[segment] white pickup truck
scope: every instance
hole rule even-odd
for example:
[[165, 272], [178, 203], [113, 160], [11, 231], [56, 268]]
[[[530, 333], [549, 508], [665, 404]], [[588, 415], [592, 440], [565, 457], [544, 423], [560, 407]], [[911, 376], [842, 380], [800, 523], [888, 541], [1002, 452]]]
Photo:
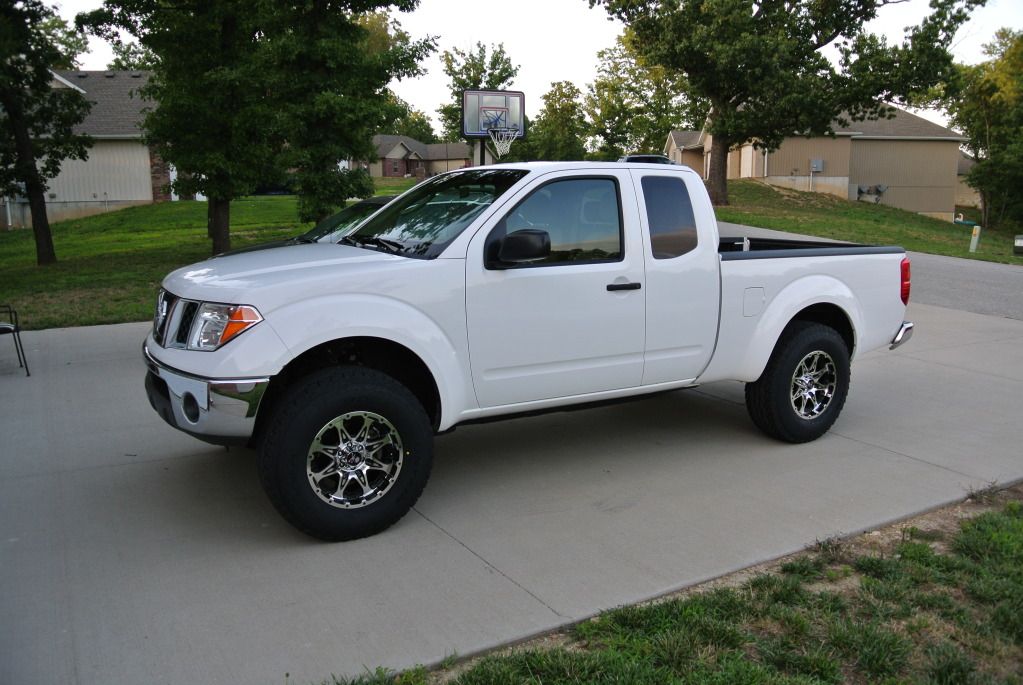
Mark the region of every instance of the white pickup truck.
[[345, 540], [377, 533], [399, 520], [416, 502], [431, 473], [433, 435], [467, 422], [618, 399], [728, 379], [744, 381], [751, 420], [769, 435], [791, 443], [813, 440], [829, 430], [846, 401], [852, 358], [879, 347], [903, 344], [913, 332], [904, 315], [910, 288], [909, 262], [903, 249], [832, 243], [719, 238], [714, 213], [701, 178], [684, 166], [614, 163], [528, 163], [464, 169], [430, 178], [376, 212], [334, 243], [295, 244], [210, 259], [172, 272], [163, 282], [152, 332], [144, 343], [149, 401], [169, 424], [208, 442], [255, 446], [262, 485], [281, 514], [301, 531], [323, 539]]

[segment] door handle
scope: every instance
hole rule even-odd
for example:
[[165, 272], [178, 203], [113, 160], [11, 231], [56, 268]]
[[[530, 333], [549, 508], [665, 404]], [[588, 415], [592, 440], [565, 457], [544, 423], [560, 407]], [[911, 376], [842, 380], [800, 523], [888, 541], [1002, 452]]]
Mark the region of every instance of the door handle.
[[606, 286], [607, 291], [624, 291], [641, 289], [641, 283], [637, 282], [630, 282], [626, 283], [613, 283]]

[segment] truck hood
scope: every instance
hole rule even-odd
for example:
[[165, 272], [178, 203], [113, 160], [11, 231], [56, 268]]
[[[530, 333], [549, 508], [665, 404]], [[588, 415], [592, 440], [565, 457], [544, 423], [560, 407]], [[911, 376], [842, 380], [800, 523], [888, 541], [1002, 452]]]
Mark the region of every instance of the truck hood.
[[164, 278], [163, 287], [174, 294], [187, 299], [252, 305], [271, 308], [276, 304], [269, 295], [275, 292], [293, 294], [297, 292], [324, 291], [336, 292], [358, 281], [361, 291], [372, 288], [373, 273], [381, 274], [423, 261], [351, 246], [325, 243], [283, 245], [279, 248], [219, 256], [178, 269]]

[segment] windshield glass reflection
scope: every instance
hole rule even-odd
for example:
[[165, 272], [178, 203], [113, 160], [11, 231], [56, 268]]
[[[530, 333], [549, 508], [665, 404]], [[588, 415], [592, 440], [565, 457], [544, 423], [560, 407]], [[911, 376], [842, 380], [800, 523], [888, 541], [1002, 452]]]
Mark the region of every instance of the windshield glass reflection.
[[340, 242], [411, 257], [433, 259], [488, 207], [528, 172], [523, 170], [505, 169], [475, 169], [442, 175], [425, 182], [389, 205], [356, 230], [344, 236]]

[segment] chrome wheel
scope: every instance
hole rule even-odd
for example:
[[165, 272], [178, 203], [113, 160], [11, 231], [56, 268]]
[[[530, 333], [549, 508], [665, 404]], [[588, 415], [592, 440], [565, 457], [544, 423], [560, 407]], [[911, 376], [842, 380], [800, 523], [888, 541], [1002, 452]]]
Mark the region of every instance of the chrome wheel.
[[828, 354], [819, 350], [806, 354], [797, 365], [792, 377], [790, 396], [791, 406], [799, 418], [806, 420], [815, 419], [826, 411], [834, 396], [837, 383], [837, 374], [835, 360]]
[[404, 452], [400, 434], [391, 422], [381, 415], [366, 411], [352, 411], [337, 417], [321, 428], [310, 445], [307, 460], [307, 478], [313, 490], [321, 500], [335, 507], [346, 509], [359, 508], [375, 502], [393, 486], [402, 468]]

